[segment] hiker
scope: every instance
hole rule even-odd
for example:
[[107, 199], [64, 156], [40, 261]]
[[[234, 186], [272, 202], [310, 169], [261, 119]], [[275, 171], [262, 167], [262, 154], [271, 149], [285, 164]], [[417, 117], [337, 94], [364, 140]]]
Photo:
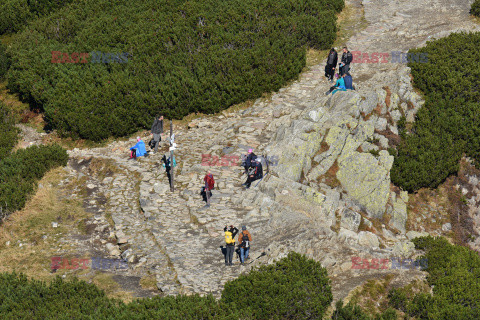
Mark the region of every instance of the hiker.
[[347, 72], [344, 77], [345, 88], [348, 90], [348, 89], [352, 90], [356, 90], [355, 89], [353, 86], [353, 80], [349, 72]]
[[243, 266], [245, 261], [246, 259], [247, 261], [249, 255], [250, 243], [252, 240], [251, 234], [249, 232], [246, 228], [246, 226], [242, 226], [242, 231], [239, 235], [238, 240], [240, 251], [240, 261]]
[[163, 130], [163, 115], [158, 115], [155, 119], [152, 126], [151, 131], [151, 132], [153, 136], [154, 145], [154, 149], [153, 153], [156, 153], [158, 149], [158, 146], [161, 140], [161, 135], [164, 131]]
[[214, 184], [215, 182], [213, 176], [210, 171], [207, 171], [206, 176], [205, 174], [204, 181], [205, 185], [206, 186], [202, 187], [202, 191], [201, 193], [203, 197], [203, 200], [207, 203], [206, 206], [206, 207], [210, 207], [210, 199], [212, 195], [211, 189], [212, 191], [214, 188]]
[[146, 149], [145, 144], [141, 139], [140, 137], [137, 137], [137, 143], [131, 149], [130, 147], [131, 153], [130, 159], [131, 158], [135, 159], [138, 157], [147, 155], [146, 154]]
[[234, 238], [238, 232], [238, 228], [237, 228], [232, 225], [230, 225], [228, 230], [226, 225], [224, 228], [226, 246], [225, 263], [226, 266], [231, 266], [233, 265], [232, 261], [235, 248], [235, 242]]
[[249, 169], [252, 163], [256, 158], [257, 156], [253, 153], [253, 149], [249, 149], [248, 152], [248, 154], [243, 156], [243, 158], [242, 165], [243, 165], [245, 169], [245, 173], [248, 173], [248, 169]]
[[327, 95], [332, 92], [332, 96], [335, 92], [340, 91], [346, 91], [344, 76], [340, 76], [339, 74], [336, 75], [337, 79], [336, 84], [329, 89], [330, 90], [325, 93]]
[[350, 63], [351, 63], [353, 59], [353, 55], [348, 50], [346, 46], [343, 48], [343, 52], [340, 65], [339, 64], [339, 68], [340, 76], [342, 76], [348, 72], [349, 72], [350, 68]]
[[327, 58], [327, 62], [325, 68], [325, 75], [330, 82], [333, 82], [336, 67], [338, 59], [338, 55], [335, 49], [333, 48], [332, 48], [329, 53], [328, 57]]
[[260, 158], [257, 158], [255, 161], [251, 162], [251, 164], [248, 170], [247, 175], [247, 181], [241, 186], [245, 186], [248, 189], [253, 181], [260, 179], [263, 177], [263, 169]]

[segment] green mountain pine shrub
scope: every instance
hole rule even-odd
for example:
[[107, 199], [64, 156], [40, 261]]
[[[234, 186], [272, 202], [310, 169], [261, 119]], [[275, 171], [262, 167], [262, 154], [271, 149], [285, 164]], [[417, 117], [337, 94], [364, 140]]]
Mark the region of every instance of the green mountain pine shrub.
[[476, 2], [472, 3], [470, 13], [475, 16], [480, 17], [480, 0], [476, 0], [474, 1]]
[[64, 166], [67, 164], [68, 156], [65, 150], [57, 145], [51, 145], [47, 146], [33, 146], [25, 149], [21, 149], [0, 160], [0, 219], [17, 210], [23, 208], [30, 195], [35, 191], [37, 181], [41, 179], [46, 172], [58, 166]]
[[197, 295], [138, 299], [126, 304], [118, 300], [109, 298], [94, 285], [79, 280], [65, 281], [58, 277], [50, 283], [27, 279], [24, 275], [18, 275], [14, 273], [0, 273], [0, 315], [2, 319], [120, 319], [124, 320], [139, 319], [240, 319], [244, 320], [265, 319], [319, 319], [331, 303], [332, 296], [326, 271], [319, 263], [295, 253], [290, 253], [287, 257], [269, 266], [262, 267], [226, 284], [221, 300], [217, 301], [212, 295], [201, 297]]
[[29, 21], [39, 16], [44, 15], [55, 10], [68, 3], [72, 2], [72, 0], [2, 0], [0, 4], [0, 34], [15, 32], [21, 30], [27, 23]]
[[6, 52], [6, 48], [0, 41], [0, 79], [1, 81], [4, 77], [10, 66], [11, 62], [9, 57]]
[[308, 259], [303, 255], [291, 252], [288, 256], [272, 265], [263, 266], [256, 270], [251, 271], [248, 275], [242, 275], [238, 278], [225, 284], [221, 300], [226, 305], [239, 310], [247, 310], [251, 312], [254, 319], [321, 319], [333, 299], [326, 269], [313, 259]]
[[19, 129], [15, 127], [15, 122], [14, 117], [8, 107], [0, 101], [0, 160], [1, 160], [9, 155], [11, 151], [15, 146], [18, 140]]
[[459, 161], [464, 154], [476, 160], [477, 165], [480, 158], [480, 63], [480, 51], [477, 46], [480, 41], [480, 33], [457, 33], [441, 39], [429, 42], [426, 47], [414, 50], [410, 52], [428, 54], [428, 63], [410, 63], [411, 71], [414, 78], [414, 85], [425, 93], [425, 104], [419, 111], [410, 133], [405, 135], [402, 143], [398, 148], [391, 174], [392, 182], [408, 191], [412, 192], [422, 187], [436, 187], [450, 175], [458, 171], [459, 167]]
[[[289, 80], [296, 77], [305, 65], [306, 46], [321, 49], [330, 48], [336, 36], [336, 15], [344, 6], [344, 0], [204, 0], [182, 1], [150, 0], [87, 0], [72, 3], [29, 25], [28, 29], [17, 35], [9, 51], [12, 56], [12, 64], [7, 75], [9, 89], [20, 93], [23, 98], [43, 107], [47, 122], [62, 134], [94, 140], [99, 140], [112, 136], [123, 136], [134, 132], [140, 128], [149, 128], [155, 114], [160, 111], [168, 118], [181, 118], [193, 112], [214, 113], [246, 100], [259, 97], [263, 93], [277, 90]], [[128, 63], [91, 63], [91, 56], [86, 63], [52, 63], [52, 50], [70, 54], [97, 51], [108, 53], [128, 53]]]
[[429, 274], [426, 280], [433, 289], [433, 295], [422, 293], [413, 296], [402, 288], [392, 290], [389, 294], [390, 304], [395, 308], [403, 311], [409, 316], [418, 319], [480, 319], [480, 257], [478, 253], [468, 248], [451, 244], [444, 238], [434, 238], [432, 236], [413, 239], [416, 248], [426, 251], [425, 258], [429, 261], [426, 270]]

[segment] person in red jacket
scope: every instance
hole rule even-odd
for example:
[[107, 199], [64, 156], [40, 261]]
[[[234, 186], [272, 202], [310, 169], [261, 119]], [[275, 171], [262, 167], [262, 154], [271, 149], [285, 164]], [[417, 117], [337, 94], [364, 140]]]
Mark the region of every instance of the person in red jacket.
[[214, 180], [213, 176], [210, 171], [207, 171], [207, 174], [205, 175], [204, 180], [205, 185], [203, 188], [202, 193], [204, 200], [208, 204], [205, 206], [209, 207], [210, 205], [210, 199], [212, 195], [212, 193], [211, 191], [214, 187], [215, 180]]

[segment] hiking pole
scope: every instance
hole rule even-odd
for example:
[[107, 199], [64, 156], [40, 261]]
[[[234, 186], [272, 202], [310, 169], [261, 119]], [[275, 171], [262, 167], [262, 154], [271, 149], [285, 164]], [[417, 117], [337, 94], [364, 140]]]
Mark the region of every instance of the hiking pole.
[[249, 264], [250, 264], [257, 260], [261, 257], [265, 256], [266, 254], [266, 252], [262, 252], [261, 255], [249, 262]]
[[173, 131], [173, 123], [171, 119], [170, 121], [170, 144], [171, 148], [170, 153], [170, 160], [171, 158], [170, 165], [171, 169], [170, 176], [171, 174], [170, 186], [171, 192], [174, 192], [174, 181], [173, 158], [174, 154], [173, 149], [173, 143], [172, 139]]

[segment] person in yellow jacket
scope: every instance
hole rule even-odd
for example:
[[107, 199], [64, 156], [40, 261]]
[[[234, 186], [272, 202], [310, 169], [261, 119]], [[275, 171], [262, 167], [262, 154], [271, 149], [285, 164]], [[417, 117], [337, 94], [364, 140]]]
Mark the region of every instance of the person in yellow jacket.
[[227, 266], [231, 266], [233, 265], [232, 261], [235, 248], [235, 239], [234, 239], [239, 230], [231, 224], [227, 230], [227, 226], [224, 227], [225, 239], [226, 244], [225, 265]]

